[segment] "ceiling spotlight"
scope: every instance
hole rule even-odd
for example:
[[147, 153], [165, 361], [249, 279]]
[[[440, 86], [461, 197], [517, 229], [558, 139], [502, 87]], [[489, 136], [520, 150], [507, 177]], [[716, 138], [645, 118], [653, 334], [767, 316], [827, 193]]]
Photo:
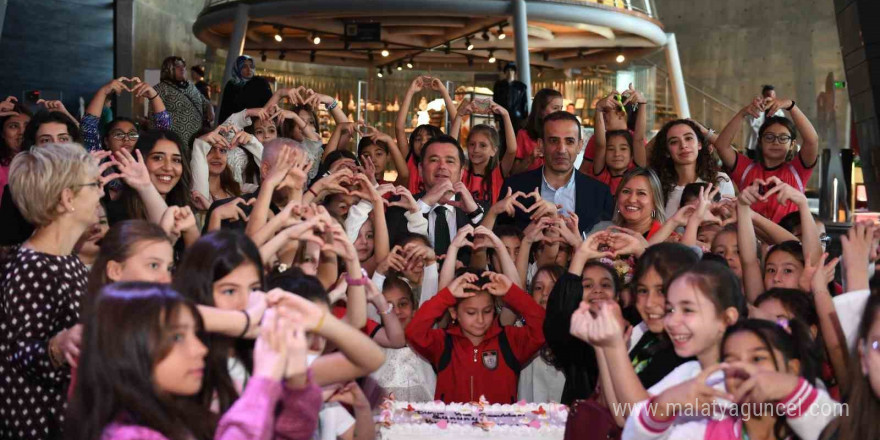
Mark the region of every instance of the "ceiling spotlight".
[[406, 65], [408, 69], [412, 69], [414, 66], [414, 59], [412, 58], [410, 58]]
[[404, 68], [403, 67], [402, 62], [398, 62], [397, 66], [397, 70], [400, 71]]
[[489, 53], [489, 57], [488, 62], [491, 63], [495, 63], [496, 61], [496, 59], [494, 55], [494, 50], [490, 50]]
[[465, 40], [466, 47], [468, 51], [470, 51], [474, 49], [474, 45], [472, 43], [470, 39], [470, 37], [466, 37]]
[[500, 40], [502, 40], [506, 38], [506, 34], [504, 32], [504, 25], [499, 25], [498, 30], [498, 34], [497, 38]]
[[266, 51], [261, 51], [261, 59], [264, 63], [265, 62], [267, 61], [267, 56]]
[[278, 27], [275, 35], [274, 36], [275, 41], [280, 43], [283, 39], [282, 35], [282, 28], [280, 27]]
[[625, 60], [625, 56], [622, 54], [624, 53], [621, 53], [617, 55], [616, 60], [617, 63], [623, 63]]
[[450, 54], [451, 50], [451, 42], [447, 42], [444, 49], [444, 53], [447, 55]]
[[486, 41], [489, 41], [490, 38], [487, 30], [484, 30], [482, 34], [482, 39]]
[[467, 56], [467, 60], [468, 66], [472, 67], [474, 64], [474, 60], [472, 56]]
[[380, 67], [377, 71], [377, 75], [379, 78], [383, 78], [383, 75], [382, 70]]
[[316, 51], [314, 50], [313, 49], [310, 53], [310, 58], [309, 58], [311, 63], [314, 63], [315, 61], [316, 55]]
[[382, 57], [388, 57], [390, 54], [387, 43], [386, 42], [385, 46], [381, 52]]
[[282, 50], [279, 55], [279, 59], [281, 60], [285, 59], [286, 54], [285, 51]]
[[320, 44], [321, 40], [320, 36], [319, 36], [315, 33], [314, 33], [310, 35], [310, 40], [311, 40], [313, 44], [317, 45]]

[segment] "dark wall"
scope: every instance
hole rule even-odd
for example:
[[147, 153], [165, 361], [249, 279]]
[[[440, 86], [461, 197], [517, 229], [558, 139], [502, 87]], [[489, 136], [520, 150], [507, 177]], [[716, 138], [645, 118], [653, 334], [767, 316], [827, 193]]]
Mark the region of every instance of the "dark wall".
[[0, 100], [11, 94], [21, 99], [24, 91], [37, 89], [63, 93], [64, 104], [71, 113], [77, 115], [79, 111], [79, 98], [83, 97], [87, 105], [93, 93], [114, 75], [114, 20], [112, 0], [9, 0], [0, 40], [0, 56], [3, 66], [0, 70]]
[[855, 128], [868, 198], [868, 203], [870, 211], [880, 211], [880, 111], [880, 33], [876, 22], [880, 12], [880, 4], [875, 0], [835, 0], [834, 4], [837, 16], [839, 34], [846, 72], [847, 86], [852, 105], [852, 118]]

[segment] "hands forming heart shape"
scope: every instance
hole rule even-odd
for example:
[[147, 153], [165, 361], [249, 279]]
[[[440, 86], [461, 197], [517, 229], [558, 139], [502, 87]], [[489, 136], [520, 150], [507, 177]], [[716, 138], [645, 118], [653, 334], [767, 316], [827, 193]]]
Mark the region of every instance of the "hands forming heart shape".
[[739, 197], [739, 203], [745, 205], [751, 205], [759, 201], [768, 201], [771, 196], [775, 195], [779, 204], [785, 204], [791, 201], [801, 206], [806, 204], [807, 200], [805, 194], [774, 176], [767, 179], [755, 179], [750, 186], [742, 190]]

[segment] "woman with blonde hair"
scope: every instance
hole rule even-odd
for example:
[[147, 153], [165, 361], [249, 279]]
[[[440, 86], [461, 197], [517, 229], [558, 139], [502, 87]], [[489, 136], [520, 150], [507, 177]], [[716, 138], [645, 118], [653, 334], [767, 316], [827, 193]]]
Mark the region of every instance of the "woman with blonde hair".
[[104, 152], [91, 155], [79, 144], [50, 144], [17, 154], [10, 166], [10, 186], [14, 200], [24, 218], [37, 229], [22, 245], [10, 249], [0, 260], [0, 347], [0, 369], [6, 379], [0, 382], [0, 396], [30, 396], [6, 407], [0, 420], [0, 431], [17, 438], [61, 438], [61, 426], [65, 403], [65, 394], [70, 378], [70, 363], [79, 353], [81, 330], [79, 324], [80, 298], [85, 292], [88, 270], [73, 252], [75, 244], [83, 233], [98, 221], [98, 212], [105, 182], [117, 175], [101, 177], [101, 171], [116, 162], [111, 160], [99, 168], [98, 161], [111, 153]]

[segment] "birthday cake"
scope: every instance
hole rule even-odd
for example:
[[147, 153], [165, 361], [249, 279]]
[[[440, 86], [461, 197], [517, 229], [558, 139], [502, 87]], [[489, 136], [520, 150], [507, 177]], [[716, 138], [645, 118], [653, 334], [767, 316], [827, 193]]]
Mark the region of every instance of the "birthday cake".
[[563, 439], [568, 412], [567, 406], [555, 403], [527, 403], [523, 401], [513, 404], [490, 404], [482, 398], [480, 402], [446, 404], [440, 401], [413, 403], [388, 399], [381, 406], [381, 411], [376, 420], [380, 425], [380, 437], [384, 440], [406, 439], [410, 440], [447, 438], [459, 440], [497, 438], [512, 439]]

